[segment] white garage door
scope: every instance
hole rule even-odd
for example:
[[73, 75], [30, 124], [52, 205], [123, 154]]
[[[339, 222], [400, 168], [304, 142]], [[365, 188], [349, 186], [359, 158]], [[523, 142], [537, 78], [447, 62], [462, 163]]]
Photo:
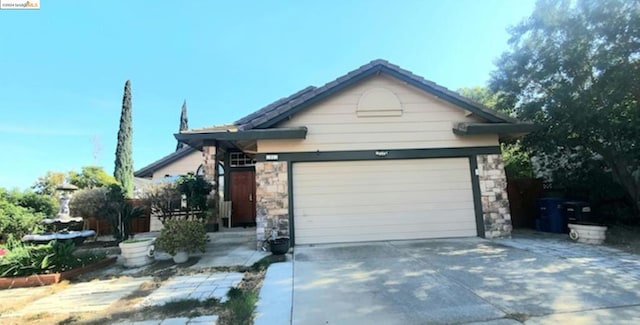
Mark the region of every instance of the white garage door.
[[473, 236], [477, 236], [471, 180], [468, 158], [443, 158], [438, 159], [389, 160], [379, 161], [325, 162], [294, 163], [293, 167], [294, 221], [296, 244], [327, 243]]

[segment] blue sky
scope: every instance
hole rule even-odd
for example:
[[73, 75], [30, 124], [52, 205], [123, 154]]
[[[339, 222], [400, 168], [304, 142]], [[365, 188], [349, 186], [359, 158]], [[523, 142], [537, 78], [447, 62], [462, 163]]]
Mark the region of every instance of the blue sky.
[[174, 150], [182, 101], [187, 100], [190, 127], [199, 127], [233, 121], [277, 99], [291, 94], [309, 85], [321, 85], [374, 59], [382, 58], [453, 90], [486, 84], [498, 56], [507, 49], [508, 29], [533, 11], [533, 1], [518, 0], [384, 1], [184, 1], [91, 1], [41, 0], [41, 10], [0, 10], [0, 187], [25, 189], [48, 171], [78, 170], [84, 165], [99, 165], [112, 172], [124, 82], [128, 79], [132, 81], [134, 134], [133, 145], [135, 169], [139, 169]]

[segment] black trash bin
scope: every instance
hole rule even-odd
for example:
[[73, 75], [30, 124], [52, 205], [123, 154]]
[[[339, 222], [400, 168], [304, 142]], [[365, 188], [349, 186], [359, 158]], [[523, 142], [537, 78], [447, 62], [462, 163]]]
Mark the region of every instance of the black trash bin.
[[564, 212], [567, 218], [568, 223], [576, 223], [591, 222], [591, 208], [589, 203], [582, 201], [566, 201], [563, 205]]

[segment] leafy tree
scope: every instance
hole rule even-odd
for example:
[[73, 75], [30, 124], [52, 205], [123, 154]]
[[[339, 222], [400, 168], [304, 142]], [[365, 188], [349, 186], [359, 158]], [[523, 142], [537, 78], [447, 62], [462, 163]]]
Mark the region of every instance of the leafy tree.
[[52, 217], [56, 215], [59, 209], [59, 205], [58, 200], [50, 196], [45, 195], [41, 195], [31, 191], [24, 191], [19, 197], [17, 201], [18, 205], [31, 210], [35, 213], [40, 213], [46, 215], [44, 216]]
[[569, 150], [580, 151], [579, 155], [588, 160], [601, 159], [613, 179], [622, 186], [635, 207], [640, 212], [640, 152], [639, 148], [640, 128], [640, 1], [604, 0], [552, 1], [548, 0], [538, 2], [531, 16], [511, 30], [510, 49], [498, 60], [498, 70], [492, 75], [491, 88], [499, 93], [498, 107], [514, 107], [517, 116], [535, 121], [544, 127], [525, 138], [524, 145], [537, 152], [550, 153]]
[[[498, 98], [497, 94], [491, 91], [488, 87], [477, 86], [470, 88], [462, 88], [457, 91], [459, 93], [463, 96], [492, 109], [496, 109], [496, 106]], [[507, 110], [503, 110], [502, 112], [507, 114], [511, 113]]]
[[80, 173], [73, 171], [69, 172], [68, 178], [70, 183], [82, 189], [87, 188], [92, 189], [90, 188], [103, 187], [108, 186], [112, 184], [116, 184], [117, 182], [114, 177], [106, 173], [102, 167], [96, 166], [83, 166]]
[[197, 176], [190, 173], [189, 174], [180, 176], [176, 182], [177, 184], [177, 188], [186, 198], [187, 212], [192, 215], [196, 211], [204, 212], [207, 207], [207, 199], [213, 188], [212, 184], [208, 182], [205, 178], [199, 175]]
[[114, 238], [118, 241], [126, 240], [132, 235], [132, 222], [134, 218], [138, 218], [144, 216], [146, 212], [144, 208], [136, 206], [129, 200], [125, 198], [124, 192], [118, 184], [111, 184], [107, 186], [80, 190], [73, 197], [70, 203], [71, 214], [84, 217], [82, 218], [94, 217], [100, 219], [106, 219], [112, 226]]
[[0, 243], [4, 243], [10, 236], [19, 239], [26, 234], [43, 229], [41, 221], [45, 216], [44, 214], [28, 207], [21, 206], [20, 203], [22, 196], [21, 192], [14, 191], [10, 192], [0, 187]]
[[182, 201], [182, 194], [178, 191], [176, 183], [168, 182], [166, 183], [152, 184], [151, 186], [147, 187], [142, 195], [143, 204], [149, 209], [152, 215], [157, 216], [160, 221], [164, 224], [168, 220], [173, 218], [176, 213], [180, 210]]
[[125, 84], [119, 130], [117, 143], [114, 173], [114, 177], [121, 185], [126, 197], [131, 198], [133, 195], [133, 177], [132, 140], [132, 119], [131, 112], [132, 108], [131, 95], [131, 87], [130, 80], [127, 80]]
[[106, 212], [105, 204], [107, 203], [107, 195], [110, 187], [98, 187], [94, 188], [88, 188], [77, 191], [73, 196], [69, 204], [71, 215], [84, 218], [89, 218], [93, 217], [100, 218], [107, 218], [107, 216], [103, 213]]
[[[501, 149], [507, 177], [512, 178], [529, 178], [533, 176], [532, 167], [529, 152], [521, 144], [519, 139], [501, 143]], [[476, 86], [471, 88], [462, 88], [458, 90], [458, 93], [487, 107], [495, 110], [499, 96], [487, 87]], [[501, 112], [505, 114], [510, 114], [509, 109], [502, 109]]]
[[53, 197], [55, 197], [57, 193], [56, 188], [64, 183], [67, 177], [66, 173], [62, 172], [47, 171], [47, 173], [43, 176], [38, 178], [36, 182], [32, 187], [37, 194], [47, 195]]
[[[179, 131], [184, 131], [189, 129], [188, 125], [187, 110], [186, 99], [183, 103], [181, 110], [180, 122]], [[176, 146], [176, 151], [184, 147], [186, 145], [178, 140], [177, 148]]]

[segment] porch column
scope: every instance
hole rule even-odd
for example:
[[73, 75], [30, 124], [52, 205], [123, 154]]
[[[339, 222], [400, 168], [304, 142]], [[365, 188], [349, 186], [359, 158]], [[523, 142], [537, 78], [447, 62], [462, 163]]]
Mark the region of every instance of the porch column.
[[219, 162], [218, 155], [219, 149], [217, 141], [215, 145], [203, 145], [203, 157], [204, 161], [203, 165], [204, 177], [207, 181], [214, 185], [213, 189], [209, 196], [209, 207], [212, 211], [208, 220], [209, 223], [214, 223], [221, 224], [221, 220], [219, 220], [218, 205], [219, 198], [218, 191], [219, 183], [218, 185], [219, 175], [218, 166]]
[[491, 154], [487, 155], [477, 155], [478, 175], [481, 195], [485, 235], [488, 238], [507, 237], [511, 236], [512, 227], [508, 196], [507, 193], [507, 181], [502, 158], [500, 154]]
[[217, 170], [215, 163], [216, 163], [216, 146], [212, 145], [203, 145], [203, 157], [204, 161], [203, 163], [204, 177], [207, 181], [212, 182], [216, 180], [216, 176]]
[[279, 236], [289, 236], [289, 200], [287, 166], [287, 162], [257, 162], [255, 166], [256, 178], [256, 232], [258, 243], [258, 248], [260, 248], [263, 241], [269, 237], [273, 228], [277, 228]]

